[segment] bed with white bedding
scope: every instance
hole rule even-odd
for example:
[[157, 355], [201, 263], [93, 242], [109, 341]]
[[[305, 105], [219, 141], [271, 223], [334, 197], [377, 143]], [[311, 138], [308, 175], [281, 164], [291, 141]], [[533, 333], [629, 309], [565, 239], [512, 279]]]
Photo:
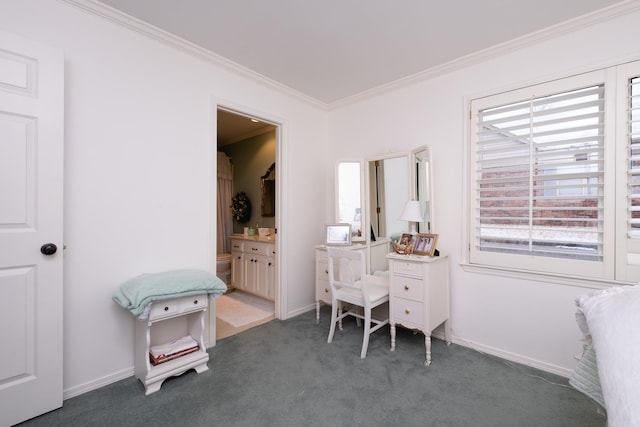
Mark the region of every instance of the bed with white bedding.
[[570, 380], [571, 384], [603, 406], [607, 414], [608, 427], [640, 427], [640, 286], [619, 286], [581, 296], [576, 301], [578, 309], [576, 317], [579, 327], [584, 333], [585, 351]]

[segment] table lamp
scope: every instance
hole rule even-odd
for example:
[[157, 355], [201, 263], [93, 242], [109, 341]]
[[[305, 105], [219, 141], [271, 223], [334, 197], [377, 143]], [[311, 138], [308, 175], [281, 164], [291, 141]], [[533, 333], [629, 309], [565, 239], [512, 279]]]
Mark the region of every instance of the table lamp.
[[398, 219], [409, 222], [409, 233], [413, 235], [417, 234], [417, 223], [423, 221], [420, 205], [419, 201], [410, 200], [406, 202], [405, 208], [401, 215]]

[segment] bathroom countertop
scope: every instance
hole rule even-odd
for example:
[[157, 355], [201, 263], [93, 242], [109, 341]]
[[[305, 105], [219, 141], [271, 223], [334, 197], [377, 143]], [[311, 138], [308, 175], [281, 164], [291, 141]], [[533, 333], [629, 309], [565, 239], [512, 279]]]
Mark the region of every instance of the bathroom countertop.
[[246, 236], [243, 234], [232, 234], [231, 237], [233, 239], [237, 239], [251, 241], [275, 242], [275, 235], [261, 236], [256, 235], [250, 236]]

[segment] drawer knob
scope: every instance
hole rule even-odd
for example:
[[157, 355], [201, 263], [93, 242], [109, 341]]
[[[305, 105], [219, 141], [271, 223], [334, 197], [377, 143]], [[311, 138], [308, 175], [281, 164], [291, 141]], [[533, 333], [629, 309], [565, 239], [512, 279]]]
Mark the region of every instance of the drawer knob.
[[325, 274], [328, 274], [329, 272], [326, 268], [325, 270]]
[[167, 307], [166, 305], [164, 308], [164, 311], [168, 311], [169, 309], [168, 305]]
[[198, 299], [194, 300], [194, 305], [197, 305], [198, 304], [198, 300], [196, 300]]
[[409, 290], [409, 286], [408, 285], [404, 285], [404, 290], [408, 291]]
[[325, 293], [329, 293], [329, 289], [326, 288], [324, 289]]
[[405, 314], [408, 314], [406, 315], [410, 314], [410, 310], [409, 309], [405, 309]]

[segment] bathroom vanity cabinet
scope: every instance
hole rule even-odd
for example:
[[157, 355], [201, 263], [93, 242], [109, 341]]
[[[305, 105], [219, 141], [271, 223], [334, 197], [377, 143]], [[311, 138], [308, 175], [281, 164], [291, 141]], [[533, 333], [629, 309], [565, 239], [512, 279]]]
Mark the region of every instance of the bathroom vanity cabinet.
[[250, 236], [246, 237], [242, 236], [232, 236], [232, 280], [235, 288], [261, 297], [271, 301], [275, 301], [275, 287], [276, 253], [274, 241], [262, 236]]

